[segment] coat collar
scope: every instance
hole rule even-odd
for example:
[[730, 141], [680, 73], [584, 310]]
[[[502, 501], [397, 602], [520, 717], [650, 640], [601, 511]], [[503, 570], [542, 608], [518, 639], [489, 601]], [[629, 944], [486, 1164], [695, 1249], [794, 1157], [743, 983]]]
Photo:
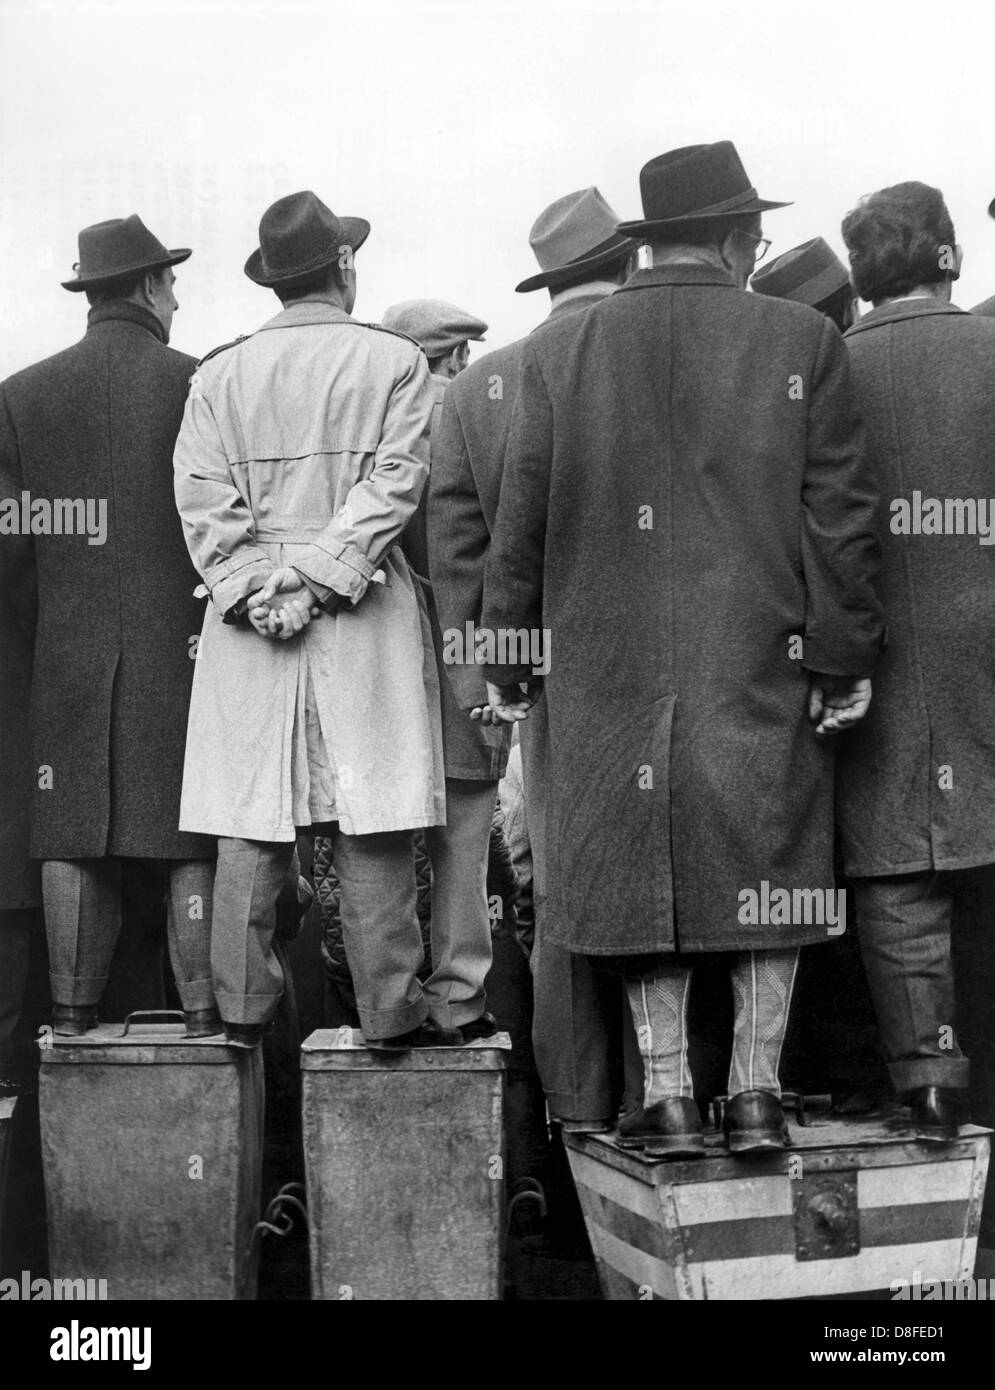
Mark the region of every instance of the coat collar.
[[569, 297], [552, 306], [549, 313], [539, 326], [555, 321], [572, 314], [588, 310], [611, 296], [600, 289], [588, 293]]
[[967, 312], [950, 303], [939, 302], [931, 296], [894, 301], [880, 306], [871, 310], [849, 329], [844, 336], [849, 337], [872, 328], [908, 319], [940, 315], [961, 315]]
[[323, 300], [309, 300], [305, 299], [296, 302], [278, 313], [272, 318], [264, 323], [258, 331], [263, 331], [271, 329], [327, 323], [359, 323], [341, 308]]
[[129, 322], [138, 325], [151, 333], [163, 343], [168, 341], [165, 331], [161, 322], [152, 312], [137, 304], [124, 300], [116, 300], [90, 307], [87, 318], [87, 331], [101, 324], [114, 321]]
[[734, 290], [738, 288], [729, 274], [722, 270], [708, 266], [689, 263], [672, 263], [636, 271], [615, 293], [623, 293], [640, 290], [679, 285], [696, 286], [716, 286]]

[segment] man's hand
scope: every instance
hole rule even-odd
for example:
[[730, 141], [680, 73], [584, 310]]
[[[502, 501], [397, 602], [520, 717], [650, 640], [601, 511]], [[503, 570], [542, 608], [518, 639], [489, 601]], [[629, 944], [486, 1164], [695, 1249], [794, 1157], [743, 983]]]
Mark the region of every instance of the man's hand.
[[291, 567], [283, 567], [274, 571], [261, 589], [249, 600], [248, 619], [258, 634], [286, 641], [297, 635], [309, 624], [312, 618], [322, 615], [316, 596], [296, 570]]
[[812, 674], [811, 679], [808, 710], [810, 721], [816, 725], [815, 734], [820, 737], [835, 735], [854, 725], [866, 715], [872, 699], [872, 681], [866, 678]]
[[503, 687], [487, 682], [488, 705], [474, 708], [470, 713], [470, 718], [486, 724], [494, 724], [500, 721], [512, 723], [524, 720], [538, 700], [542, 692], [542, 676], [533, 676], [527, 682]]

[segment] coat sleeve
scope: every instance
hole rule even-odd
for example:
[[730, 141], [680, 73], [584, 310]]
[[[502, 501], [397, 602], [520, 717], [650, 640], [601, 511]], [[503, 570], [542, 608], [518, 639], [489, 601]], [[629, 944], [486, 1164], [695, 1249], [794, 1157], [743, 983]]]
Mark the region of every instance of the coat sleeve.
[[[451, 387], [444, 402], [432, 438], [432, 465], [428, 488], [427, 528], [430, 575], [441, 630], [464, 633], [467, 621], [477, 625], [481, 616], [485, 563], [491, 536], [471, 468], [456, 390]], [[460, 708], [467, 710], [487, 704], [484, 674], [468, 652], [465, 661], [446, 663], [447, 674]]]
[[[552, 407], [534, 347], [529, 344], [523, 354], [520, 383], [511, 426], [495, 527], [485, 567], [482, 630], [495, 639], [501, 630], [540, 630], [542, 621], [544, 555], [554, 437]], [[528, 679], [531, 666], [489, 663], [483, 666], [485, 680], [506, 687]]]
[[873, 587], [880, 561], [877, 521], [879, 502], [867, 450], [866, 439], [850, 386], [847, 348], [829, 320], [824, 323], [815, 361], [809, 399], [806, 467], [802, 487], [801, 555], [807, 594], [803, 665], [812, 672], [843, 676], [868, 676], [873, 670], [884, 639], [884, 617]]
[[294, 567], [304, 578], [355, 603], [363, 597], [378, 565], [416, 510], [429, 473], [429, 439], [432, 411], [435, 398], [425, 356], [416, 350], [395, 383], [389, 397], [371, 473], [351, 488], [342, 507], [310, 546], [294, 559]]
[[186, 401], [184, 415], [174, 451], [174, 492], [190, 556], [222, 617], [231, 622], [236, 604], [261, 587], [274, 569], [265, 551], [255, 541], [255, 522], [250, 507], [235, 484], [213, 412], [195, 377]]

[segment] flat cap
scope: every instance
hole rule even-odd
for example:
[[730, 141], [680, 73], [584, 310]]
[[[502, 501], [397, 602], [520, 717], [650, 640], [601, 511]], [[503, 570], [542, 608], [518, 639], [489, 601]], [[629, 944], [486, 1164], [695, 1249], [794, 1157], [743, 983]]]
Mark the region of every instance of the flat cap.
[[383, 326], [403, 333], [416, 340], [430, 359], [443, 356], [465, 340], [481, 341], [489, 326], [485, 322], [448, 302], [432, 299], [418, 299], [401, 302], [388, 308], [380, 319]]
[[751, 278], [751, 287], [755, 292], [772, 297], [803, 303], [814, 307], [850, 283], [849, 272], [844, 264], [820, 236], [786, 252], [758, 270]]

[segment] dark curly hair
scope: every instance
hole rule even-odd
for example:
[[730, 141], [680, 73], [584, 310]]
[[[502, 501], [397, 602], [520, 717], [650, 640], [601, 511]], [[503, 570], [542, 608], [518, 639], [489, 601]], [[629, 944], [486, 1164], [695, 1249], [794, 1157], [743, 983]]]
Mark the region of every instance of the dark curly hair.
[[955, 230], [940, 190], [920, 182], [907, 181], [864, 196], [842, 221], [842, 233], [850, 258], [852, 282], [860, 298], [876, 303], [906, 294], [919, 285], [938, 283], [958, 278], [953, 265]]

